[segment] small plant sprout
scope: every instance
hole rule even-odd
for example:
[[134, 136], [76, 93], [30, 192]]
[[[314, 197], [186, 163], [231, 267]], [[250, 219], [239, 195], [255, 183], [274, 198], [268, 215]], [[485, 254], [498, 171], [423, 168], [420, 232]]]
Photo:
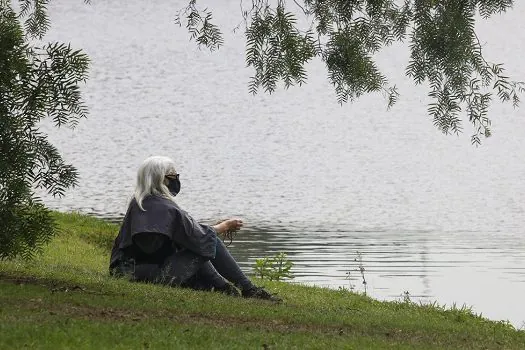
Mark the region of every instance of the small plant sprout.
[[356, 255], [358, 256], [353, 259], [353, 262], [357, 264], [357, 267], [353, 268], [351, 266], [350, 270], [345, 273], [346, 275], [345, 280], [346, 278], [349, 282], [349, 287], [351, 291], [354, 291], [356, 287], [352, 282], [352, 274], [353, 272], [357, 272], [359, 274], [362, 281], [363, 288], [364, 290], [363, 294], [367, 296], [367, 281], [365, 277], [365, 270], [363, 262], [362, 255], [359, 251], [356, 251]]
[[293, 266], [293, 262], [289, 260], [286, 254], [281, 251], [272, 257], [267, 257], [256, 259], [254, 270], [256, 276], [262, 279], [266, 279], [272, 281], [280, 281], [284, 279], [292, 279], [294, 274], [290, 271]]
[[352, 282], [351, 277], [352, 279], [351, 274], [351, 270], [350, 270], [346, 272], [346, 276], [345, 279], [347, 279], [349, 284], [349, 289], [350, 291], [354, 291], [354, 287], [355, 288]]
[[404, 302], [408, 304], [412, 302], [409, 291], [404, 291], [402, 295], [403, 299], [403, 303]]
[[362, 283], [364, 287], [364, 293], [366, 296], [367, 292], [367, 282], [364, 275], [365, 269], [363, 264], [362, 255], [360, 252], [357, 252], [357, 260], [360, 274], [361, 274], [362, 279]]

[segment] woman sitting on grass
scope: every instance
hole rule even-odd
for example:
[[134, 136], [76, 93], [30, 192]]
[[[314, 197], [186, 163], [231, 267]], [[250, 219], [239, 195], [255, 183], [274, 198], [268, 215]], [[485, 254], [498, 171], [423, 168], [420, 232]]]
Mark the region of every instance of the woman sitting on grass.
[[[110, 262], [110, 273], [115, 276], [130, 276], [132, 280], [193, 288], [199, 290], [214, 290], [230, 295], [277, 301], [281, 300], [263, 289], [254, 285], [242, 271], [221, 240], [216, 235], [238, 230], [244, 225], [241, 219], [229, 219], [213, 226], [204, 225], [197, 222], [176, 204], [174, 198], [180, 191], [179, 175], [176, 171], [173, 160], [167, 157], [154, 156], [145, 160], [138, 170], [136, 189], [113, 247]], [[235, 285], [242, 290], [240, 294]]]

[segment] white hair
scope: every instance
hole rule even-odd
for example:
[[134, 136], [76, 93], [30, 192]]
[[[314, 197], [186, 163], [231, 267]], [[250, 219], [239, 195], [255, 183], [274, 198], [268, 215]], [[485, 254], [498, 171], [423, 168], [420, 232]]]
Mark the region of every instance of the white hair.
[[164, 197], [170, 200], [174, 201], [174, 197], [164, 183], [165, 175], [176, 172], [174, 162], [171, 158], [162, 156], [153, 156], [146, 159], [139, 168], [137, 174], [137, 180], [134, 197], [141, 210], [145, 210], [142, 205], [142, 202], [147, 195], [155, 195]]

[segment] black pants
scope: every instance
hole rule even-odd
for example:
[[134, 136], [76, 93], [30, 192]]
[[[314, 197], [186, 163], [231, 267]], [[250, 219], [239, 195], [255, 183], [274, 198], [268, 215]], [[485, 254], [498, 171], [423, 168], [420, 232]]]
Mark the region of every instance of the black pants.
[[231, 255], [222, 241], [217, 238], [217, 244], [216, 255], [214, 259], [209, 260], [188, 250], [183, 250], [176, 252], [167, 258], [163, 265], [149, 264], [136, 264], [133, 273], [134, 280], [143, 282], [158, 283], [175, 286], [182, 286], [202, 290], [210, 290], [213, 288], [222, 288], [228, 281], [242, 289], [250, 289], [253, 285], [247, 276], [243, 273], [238, 264]]

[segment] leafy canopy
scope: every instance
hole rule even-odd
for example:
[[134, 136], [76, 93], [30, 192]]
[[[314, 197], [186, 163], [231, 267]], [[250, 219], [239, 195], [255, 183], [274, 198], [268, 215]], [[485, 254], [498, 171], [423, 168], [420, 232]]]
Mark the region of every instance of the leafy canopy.
[[46, 7], [49, 1], [43, 0], [38, 1], [26, 0], [19, 1], [20, 12], [16, 14], [9, 0], [0, 0], [0, 224], [0, 259], [19, 257], [30, 258], [57, 231], [49, 212], [34, 194], [34, 188], [43, 188], [56, 197], [64, 195], [65, 190], [77, 183], [77, 170], [64, 161], [58, 151], [47, 139], [47, 135], [39, 131], [39, 123], [46, 118], [50, 118], [56, 126], [74, 127], [80, 119], [86, 117], [87, 110], [81, 98], [79, 84], [87, 79], [89, 58], [79, 50], [74, 50], [68, 45], [54, 42], [40, 45], [39, 41], [49, 27], [49, 20], [46, 13]]
[[[317, 56], [326, 64], [329, 81], [334, 85], [339, 104], [351, 101], [366, 93], [381, 92], [387, 97], [389, 109], [399, 97], [395, 86], [391, 86], [374, 61], [374, 54], [395, 42], [407, 42], [410, 52], [410, 59], [406, 67], [406, 73], [417, 84], [428, 84], [431, 102], [427, 108], [435, 126], [445, 134], [458, 133], [462, 130], [461, 114], [465, 114], [474, 127], [472, 144], [480, 144], [481, 138], [491, 136], [488, 108], [493, 98], [518, 106], [519, 96], [525, 89], [523, 83], [512, 81], [506, 76], [502, 65], [487, 62], [483, 56], [481, 44], [475, 31], [476, 17], [487, 18], [494, 14], [505, 12], [513, 6], [513, 0], [357, 0], [257, 0], [241, 1], [241, 9], [246, 37], [246, 64], [254, 70], [249, 86], [249, 92], [256, 94], [260, 88], [272, 94], [280, 81], [287, 87], [306, 83], [305, 63]], [[190, 0], [188, 6], [179, 11], [176, 21], [180, 26], [183, 22], [196, 42], [214, 51], [224, 43], [222, 33], [212, 21], [212, 12], [199, 9], [195, 0]], [[298, 25], [298, 19], [309, 24], [304, 28]]]

